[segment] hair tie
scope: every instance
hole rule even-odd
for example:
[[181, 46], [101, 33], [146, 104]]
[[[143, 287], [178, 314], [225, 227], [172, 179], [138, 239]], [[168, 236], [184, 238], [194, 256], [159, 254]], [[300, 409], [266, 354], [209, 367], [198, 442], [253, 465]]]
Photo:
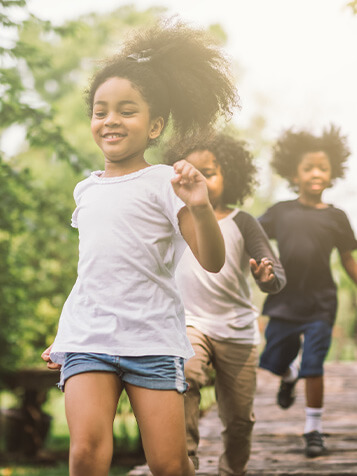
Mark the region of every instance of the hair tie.
[[139, 63], [144, 62], [149, 62], [151, 59], [150, 53], [153, 51], [151, 49], [147, 49], [138, 53], [134, 53], [127, 56], [127, 59], [133, 61], [135, 61]]

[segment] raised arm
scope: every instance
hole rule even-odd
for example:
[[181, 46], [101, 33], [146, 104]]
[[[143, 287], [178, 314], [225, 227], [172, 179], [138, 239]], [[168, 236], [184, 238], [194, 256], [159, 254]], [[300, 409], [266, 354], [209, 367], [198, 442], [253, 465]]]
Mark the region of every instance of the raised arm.
[[261, 291], [272, 294], [279, 292], [285, 286], [286, 282], [285, 272], [279, 260], [273, 250], [270, 244], [269, 239], [262, 227], [256, 219], [246, 212], [240, 211], [234, 219], [244, 239], [245, 249], [250, 258], [250, 264], [252, 273]]
[[340, 253], [340, 256], [341, 262], [349, 277], [355, 282], [353, 283], [357, 284], [357, 262], [350, 251], [346, 251], [348, 252]]
[[179, 224], [182, 235], [189, 246], [192, 252], [203, 268], [210, 272], [218, 273], [224, 264], [225, 258], [225, 250], [224, 241], [213, 209], [209, 201], [205, 178], [198, 170], [186, 161], [182, 160], [173, 165], [176, 175], [171, 182], [176, 195], [187, 205], [180, 210], [178, 216]]

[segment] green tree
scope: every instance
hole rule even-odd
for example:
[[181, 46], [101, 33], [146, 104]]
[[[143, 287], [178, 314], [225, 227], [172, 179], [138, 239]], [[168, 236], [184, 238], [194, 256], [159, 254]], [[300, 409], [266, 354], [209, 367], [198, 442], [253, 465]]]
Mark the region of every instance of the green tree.
[[[83, 90], [96, 65], [95, 58], [101, 58], [114, 52], [124, 34], [133, 27], [154, 22], [162, 10], [154, 9], [138, 13], [133, 7], [124, 7], [105, 15], [90, 14], [56, 27], [30, 13], [25, 0], [0, 0], [0, 28], [7, 40], [0, 45], [0, 60], [1, 93], [0, 108], [2, 120], [0, 128], [0, 349], [1, 368], [6, 370], [24, 366], [41, 365], [40, 353], [52, 340], [55, 334], [61, 307], [74, 282], [76, 274], [78, 239], [76, 231], [70, 228], [70, 219], [74, 206], [72, 195], [74, 185], [86, 175], [88, 169], [102, 167], [102, 158], [91, 138], [89, 123], [83, 99]], [[19, 139], [16, 156], [6, 153], [9, 134], [15, 127], [25, 135], [24, 141]]]
[[[26, 257], [26, 250], [30, 250], [31, 244], [29, 238], [37, 233], [35, 221], [31, 217], [40, 212], [40, 199], [30, 168], [16, 166], [1, 147], [0, 152], [0, 306], [0, 357], [2, 370], [13, 367], [21, 360], [22, 350], [21, 333], [21, 323], [35, 318], [34, 311], [35, 306], [30, 297], [31, 286], [26, 278], [26, 270], [30, 264]], [[29, 146], [40, 146], [45, 144], [47, 148], [58, 151], [67, 159], [73, 157], [75, 150], [64, 138], [61, 128], [54, 123], [54, 111], [41, 98], [38, 94], [33, 98], [35, 91], [31, 85], [31, 65], [41, 66], [45, 59], [34, 46], [25, 44], [20, 37], [22, 32], [30, 22], [37, 23], [45, 31], [51, 31], [49, 22], [43, 22], [28, 14], [22, 20], [18, 20], [27, 3], [22, 0], [0, 0], [0, 28], [2, 32], [2, 43], [0, 47], [0, 79], [1, 89], [0, 108], [1, 116], [0, 137], [2, 146], [10, 127], [24, 127]]]

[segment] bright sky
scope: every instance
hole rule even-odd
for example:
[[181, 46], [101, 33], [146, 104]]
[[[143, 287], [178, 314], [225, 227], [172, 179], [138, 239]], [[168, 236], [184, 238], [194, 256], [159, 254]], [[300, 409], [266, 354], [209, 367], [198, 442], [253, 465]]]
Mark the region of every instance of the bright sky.
[[[261, 113], [267, 120], [266, 138], [274, 140], [284, 128], [294, 126], [311, 129], [313, 133], [318, 133], [332, 122], [341, 127], [343, 133], [347, 135], [352, 152], [345, 180], [338, 181], [333, 189], [326, 191], [325, 199], [346, 211], [357, 234], [357, 71], [357, 19], [346, 6], [348, 0], [137, 0], [127, 2], [120, 0], [60, 0], [28, 0], [29, 9], [41, 17], [58, 23], [92, 11], [109, 11], [129, 3], [134, 4], [139, 11], [152, 6], [163, 6], [169, 9], [169, 14], [175, 14], [194, 25], [204, 27], [212, 23], [220, 23], [228, 35], [227, 52], [241, 66], [243, 73], [237, 84], [243, 107], [234, 119], [238, 126], [248, 124], [251, 117]], [[279, 199], [290, 198], [287, 191], [283, 190]]]

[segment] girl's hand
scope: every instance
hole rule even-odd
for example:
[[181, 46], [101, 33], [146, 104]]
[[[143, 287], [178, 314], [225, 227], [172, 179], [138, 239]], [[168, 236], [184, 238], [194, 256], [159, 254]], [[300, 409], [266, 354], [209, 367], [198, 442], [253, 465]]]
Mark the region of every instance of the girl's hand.
[[267, 258], [262, 258], [259, 264], [252, 257], [249, 262], [254, 278], [258, 281], [263, 283], [265, 282], [269, 282], [273, 280], [275, 276], [273, 269], [273, 264], [271, 260]]
[[209, 201], [206, 181], [203, 175], [192, 165], [184, 160], [182, 160], [177, 162], [173, 165], [176, 175], [171, 181], [175, 194], [189, 207], [195, 207], [206, 206], [210, 203]]
[[47, 367], [52, 370], [59, 370], [61, 367], [61, 365], [56, 363], [52, 362], [50, 358], [50, 354], [52, 347], [52, 345], [51, 345], [41, 354], [41, 358], [45, 361], [47, 362]]

